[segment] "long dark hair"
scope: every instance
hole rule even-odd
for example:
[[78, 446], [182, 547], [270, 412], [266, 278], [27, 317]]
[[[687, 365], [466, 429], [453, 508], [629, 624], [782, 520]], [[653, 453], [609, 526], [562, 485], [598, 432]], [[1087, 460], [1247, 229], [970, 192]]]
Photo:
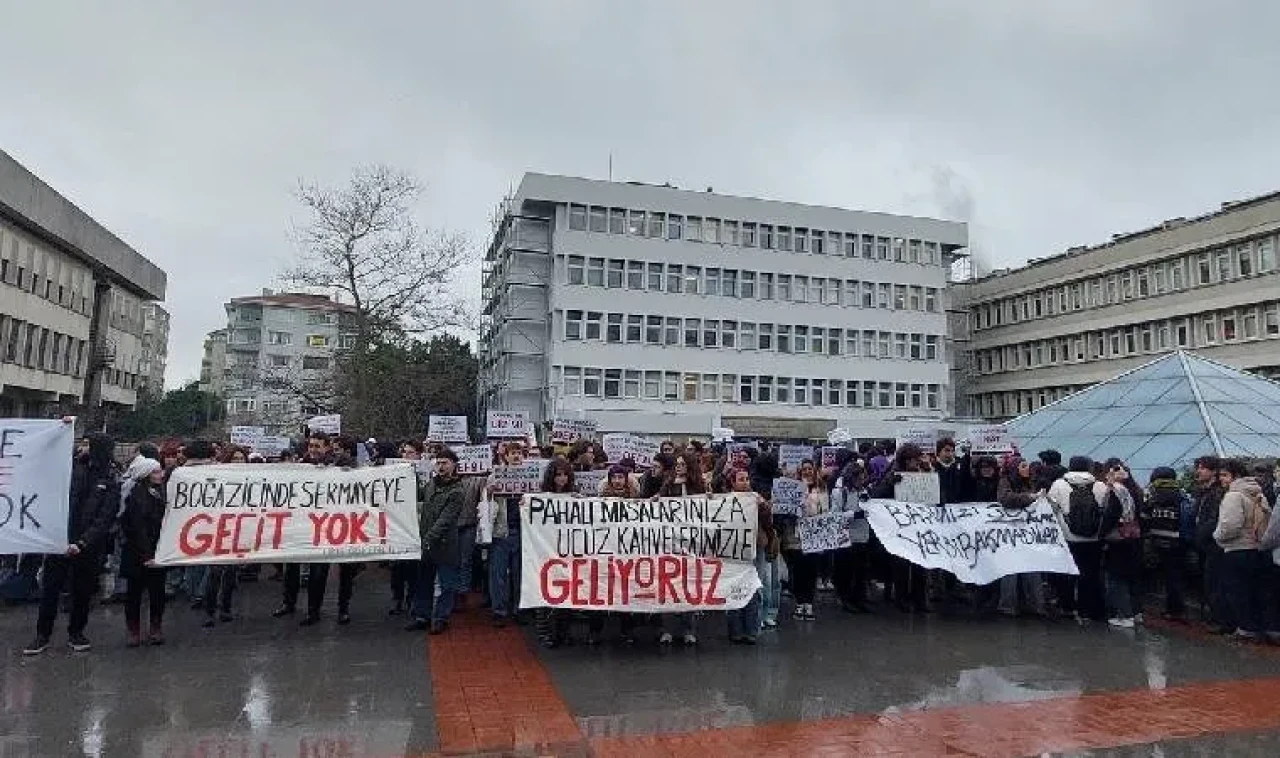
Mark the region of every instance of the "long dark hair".
[[1127, 475], [1122, 482], [1123, 485], [1130, 493], [1136, 506], [1141, 508], [1145, 501], [1145, 494], [1141, 486], [1135, 480], [1129, 467], [1120, 458], [1110, 458], [1105, 463], [1104, 475], [1117, 467], [1124, 469]]
[[[551, 461], [544, 474], [541, 486], [541, 492], [560, 494], [571, 493], [576, 491], [573, 466], [564, 458], [558, 456]], [[556, 489], [555, 480], [556, 476], [562, 473], [566, 474], [568, 478], [566, 487], [562, 492]]]
[[[690, 494], [706, 494], [707, 488], [700, 464], [699, 457], [693, 453], [687, 452], [675, 457], [685, 462], [687, 470], [686, 475], [685, 490]], [[666, 474], [663, 489], [667, 493], [674, 493], [679, 485], [675, 482], [676, 466], [674, 461], [672, 466]]]

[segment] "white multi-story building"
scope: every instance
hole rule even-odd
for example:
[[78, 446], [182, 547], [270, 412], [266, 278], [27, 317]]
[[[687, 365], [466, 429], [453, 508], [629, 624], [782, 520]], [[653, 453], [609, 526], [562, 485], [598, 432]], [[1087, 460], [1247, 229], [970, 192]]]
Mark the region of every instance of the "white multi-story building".
[[327, 412], [334, 399], [333, 377], [336, 351], [351, 348], [348, 318], [356, 309], [325, 296], [301, 293], [276, 293], [264, 289], [262, 295], [235, 298], [225, 306], [227, 315], [223, 385], [229, 424], [259, 425], [267, 428], [269, 433], [287, 433], [296, 430], [305, 419], [315, 414]]
[[170, 332], [170, 315], [159, 303], [149, 302], [143, 305], [143, 330], [141, 346], [140, 374], [144, 384], [153, 396], [161, 396], [165, 388], [165, 374], [167, 366], [169, 336]]
[[952, 289], [957, 308], [967, 312], [969, 336], [956, 356], [956, 381], [964, 414], [1002, 420], [1030, 412], [1079, 390], [1139, 366], [1173, 350], [1194, 350], [1198, 355], [1266, 376], [1280, 378], [1280, 267], [1277, 263], [1280, 227], [1280, 192], [1242, 201], [1225, 203], [1218, 210], [1193, 219], [1177, 218], [1135, 233], [1117, 234], [1106, 244], [1073, 248], [1013, 270], [1001, 270]]
[[144, 306], [165, 296], [166, 274], [2, 151], [0, 151], [0, 416], [44, 416], [75, 412], [87, 416], [87, 428], [99, 428], [109, 412], [133, 407], [150, 368], [143, 363]]
[[815, 439], [840, 426], [863, 438], [893, 436], [905, 423], [944, 419], [950, 411], [946, 287], [949, 265], [968, 246], [965, 224], [682, 190], [673, 187], [528, 174], [508, 201], [484, 263], [480, 401], [485, 409], [525, 411], [538, 422], [561, 416], [592, 418], [605, 430], [706, 437], [714, 427], [728, 427], [744, 438]]

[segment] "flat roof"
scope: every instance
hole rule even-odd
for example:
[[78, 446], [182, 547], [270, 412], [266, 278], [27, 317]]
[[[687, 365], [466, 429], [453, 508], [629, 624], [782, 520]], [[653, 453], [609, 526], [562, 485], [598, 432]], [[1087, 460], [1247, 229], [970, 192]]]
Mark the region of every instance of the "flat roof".
[[161, 301], [165, 298], [167, 280], [166, 273], [24, 167], [7, 153], [0, 149], [0, 212], [30, 233], [43, 239], [88, 265], [114, 284], [145, 299]]

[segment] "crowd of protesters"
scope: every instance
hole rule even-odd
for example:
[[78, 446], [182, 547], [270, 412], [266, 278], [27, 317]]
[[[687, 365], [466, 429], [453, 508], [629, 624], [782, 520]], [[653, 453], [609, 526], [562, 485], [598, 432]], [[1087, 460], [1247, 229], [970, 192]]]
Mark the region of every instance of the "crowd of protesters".
[[[650, 467], [640, 470], [628, 459], [611, 462], [597, 441], [542, 448], [516, 441], [495, 444], [495, 464], [519, 465], [530, 457], [547, 459], [541, 491], [581, 497], [575, 478], [587, 471], [606, 471], [595, 495], [623, 498], [680, 497], [735, 492], [758, 503], [755, 562], [762, 588], [744, 608], [727, 612], [722, 622], [732, 643], [749, 644], [777, 628], [785, 594], [790, 596], [789, 613], [797, 623], [816, 622], [819, 592], [831, 593], [839, 610], [856, 615], [891, 608], [913, 615], [934, 612], [1068, 618], [1126, 629], [1143, 623], [1143, 593], [1159, 586], [1166, 620], [1188, 618], [1188, 576], [1201, 577], [1202, 616], [1221, 634], [1280, 644], [1280, 517], [1275, 517], [1274, 471], [1229, 459], [1199, 458], [1184, 483], [1173, 468], [1156, 468], [1146, 484], [1135, 481], [1124, 461], [1072, 456], [1064, 467], [1058, 451], [1044, 451], [1034, 459], [960, 454], [954, 441], [944, 438], [932, 449], [890, 442], [839, 447], [829, 460], [807, 459], [785, 471], [768, 446], [663, 442]], [[23, 651], [34, 656], [47, 649], [65, 592], [70, 646], [79, 652], [91, 649], [85, 631], [94, 594], [104, 584], [123, 595], [128, 646], [163, 645], [166, 602], [183, 593], [209, 629], [235, 620], [235, 591], [240, 580], [258, 577], [261, 566], [202, 566], [165, 570], [153, 562], [166, 507], [165, 481], [176, 467], [223, 463], [293, 463], [345, 467], [401, 460], [434, 462], [420, 475], [419, 516], [422, 559], [389, 563], [389, 616], [405, 616], [405, 630], [443, 634], [458, 606], [475, 597], [496, 626], [531, 622], [542, 645], [554, 647], [580, 640], [593, 645], [604, 641], [614, 619], [620, 642], [633, 645], [648, 627], [659, 644], [693, 646], [717, 614], [652, 614], [519, 610], [521, 496], [490, 493], [486, 475], [459, 476], [457, 455], [446, 446], [415, 441], [392, 444], [313, 432], [303, 448], [266, 459], [241, 447], [202, 440], [141, 446], [123, 471], [113, 460], [114, 445], [107, 436], [93, 433], [78, 443], [71, 481], [69, 543], [64, 555], [24, 556], [0, 587], [3, 596], [39, 597], [36, 637]], [[994, 502], [1018, 510], [1046, 497], [1058, 517], [1079, 574], [1013, 574], [987, 586], [965, 586], [949, 574], [924, 569], [885, 552], [862, 511], [867, 498], [892, 498], [901, 473], [936, 472], [942, 504]], [[849, 547], [823, 553], [805, 553], [800, 542], [797, 517], [771, 513], [773, 482], [783, 476], [803, 482], [803, 513], [848, 512]], [[322, 619], [331, 565], [311, 562], [268, 567], [281, 586], [281, 602], [271, 615], [279, 619], [297, 616], [303, 587], [307, 590], [299, 624], [312, 627]], [[362, 563], [338, 563], [337, 625], [351, 623], [351, 602]], [[144, 596], [148, 612], [145, 631], [141, 620]], [[482, 513], [494, 522], [479, 530]]]

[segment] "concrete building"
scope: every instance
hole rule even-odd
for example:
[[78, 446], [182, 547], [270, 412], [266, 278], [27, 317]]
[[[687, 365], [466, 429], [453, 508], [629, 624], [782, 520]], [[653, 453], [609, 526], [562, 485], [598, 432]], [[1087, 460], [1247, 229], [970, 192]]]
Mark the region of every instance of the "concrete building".
[[0, 416], [36, 417], [70, 413], [85, 415], [88, 428], [97, 428], [112, 411], [132, 407], [146, 375], [143, 361], [144, 304], [165, 298], [166, 274], [6, 154], [0, 150]]
[[524, 411], [539, 422], [558, 416], [595, 418], [603, 429], [706, 437], [714, 427], [727, 426], [743, 437], [815, 439], [840, 426], [861, 437], [890, 436], [912, 420], [941, 419], [950, 414], [946, 284], [949, 263], [968, 246], [965, 224], [681, 190], [673, 187], [528, 174], [506, 203], [484, 263], [480, 395], [482, 409]]
[[1066, 395], [1148, 362], [1156, 355], [1179, 349], [1265, 376], [1280, 377], [1280, 269], [1277, 265], [1277, 233], [1280, 229], [1280, 192], [1242, 201], [1226, 203], [1218, 210], [1193, 219], [1177, 218], [1134, 233], [1115, 235], [1110, 242], [1092, 247], [1078, 247], [1013, 270], [1003, 270], [952, 288], [957, 308], [966, 314], [968, 333], [956, 360], [956, 379], [963, 412], [999, 421], [1035, 410]]
[[149, 302], [143, 306], [143, 329], [140, 374], [143, 378], [143, 384], [152, 395], [157, 397], [163, 395], [165, 388], [165, 376], [167, 364], [170, 329], [170, 315], [159, 303]]
[[198, 387], [201, 391], [220, 396], [224, 395], [225, 385], [227, 329], [223, 328], [209, 332], [204, 340], [200, 379]]
[[[355, 309], [323, 295], [296, 293], [277, 293], [264, 289], [261, 295], [235, 298], [225, 305], [228, 322], [225, 333], [222, 393], [225, 399], [228, 425], [258, 425], [267, 427], [269, 434], [294, 432], [307, 417], [326, 412], [334, 400], [333, 371], [336, 352], [351, 347], [349, 318]], [[206, 342], [206, 355], [217, 350], [216, 341], [212, 351]]]

